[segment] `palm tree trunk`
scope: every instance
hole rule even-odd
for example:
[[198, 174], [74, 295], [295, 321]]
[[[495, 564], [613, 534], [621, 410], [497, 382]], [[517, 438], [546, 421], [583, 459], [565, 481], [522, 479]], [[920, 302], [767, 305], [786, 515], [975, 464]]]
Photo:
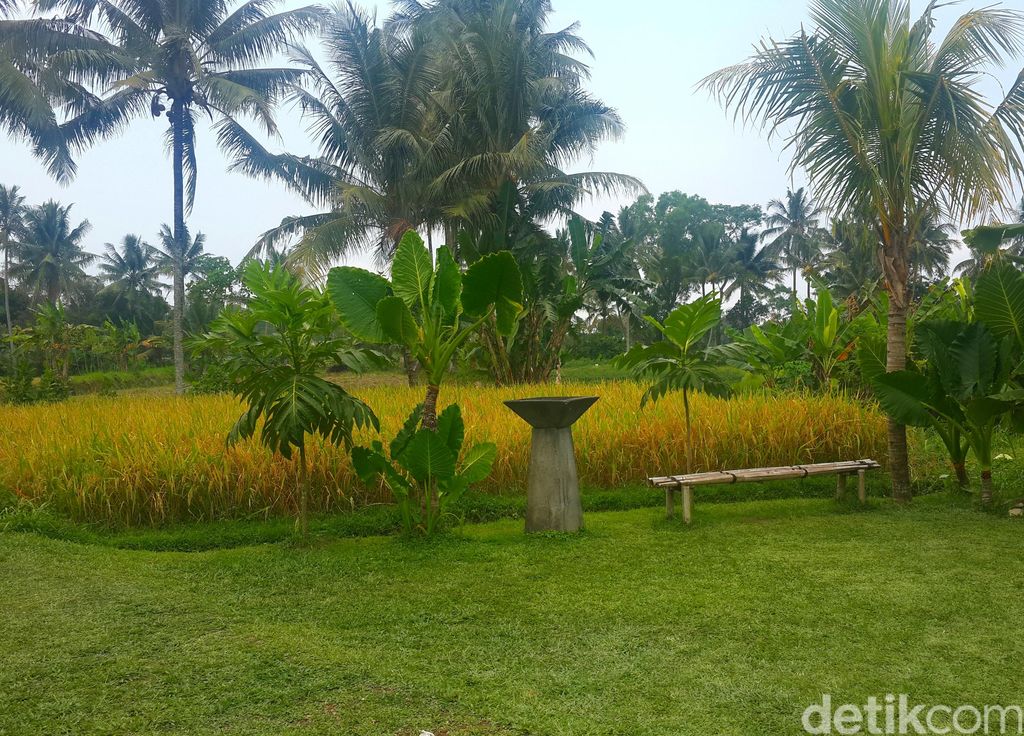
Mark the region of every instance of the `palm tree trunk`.
[[173, 309], [173, 348], [175, 383], [175, 394], [182, 395], [185, 390], [185, 363], [183, 347], [184, 277], [182, 270], [181, 258], [186, 251], [185, 236], [183, 164], [184, 153], [183, 104], [176, 100], [172, 104], [172, 158], [174, 194], [173, 233], [178, 256], [173, 275], [174, 304]]
[[[907, 442], [906, 427], [890, 417], [887, 427], [890, 471], [894, 499], [900, 502], [909, 502], [911, 493], [910, 488], [909, 454]], [[906, 369], [906, 307], [899, 304], [896, 299], [891, 299], [888, 317], [887, 338], [887, 358], [886, 367], [887, 373]]]
[[11, 370], [13, 375], [16, 367], [15, 362], [15, 348], [14, 344], [12, 320], [9, 299], [9, 255], [10, 243], [8, 238], [5, 238], [4, 245], [4, 304], [8, 336]]

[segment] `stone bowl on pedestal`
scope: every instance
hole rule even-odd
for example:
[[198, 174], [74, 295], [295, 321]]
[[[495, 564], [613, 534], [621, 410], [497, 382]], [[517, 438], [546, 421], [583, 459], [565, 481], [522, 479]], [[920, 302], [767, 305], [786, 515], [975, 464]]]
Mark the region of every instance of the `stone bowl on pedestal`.
[[583, 527], [582, 511], [571, 427], [597, 400], [596, 396], [582, 397], [541, 397], [504, 401], [509, 408], [533, 427], [528, 482], [526, 524], [526, 531], [578, 531]]

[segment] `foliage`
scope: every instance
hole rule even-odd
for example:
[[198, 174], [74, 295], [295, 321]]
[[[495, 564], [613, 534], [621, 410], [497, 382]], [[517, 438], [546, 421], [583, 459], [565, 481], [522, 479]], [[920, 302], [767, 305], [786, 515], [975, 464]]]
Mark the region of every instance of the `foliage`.
[[[572, 217], [566, 230], [553, 239], [534, 234], [514, 242], [512, 251], [523, 275], [523, 314], [515, 329], [505, 337], [492, 327], [484, 327], [481, 339], [492, 375], [499, 384], [547, 382], [560, 363], [565, 343], [570, 334], [574, 319], [581, 310], [597, 310], [616, 299], [626, 312], [637, 311], [640, 305], [637, 293], [643, 283], [632, 261], [634, 244], [627, 239], [609, 237], [584, 223], [581, 218]], [[464, 237], [462, 241], [464, 258], [470, 244]], [[472, 249], [479, 253], [481, 243], [472, 243]]]
[[390, 491], [398, 505], [406, 533], [418, 531], [430, 537], [442, 522], [450, 505], [457, 502], [471, 485], [485, 480], [490, 474], [497, 452], [497, 446], [490, 442], [477, 444], [462, 454], [465, 429], [460, 407], [451, 403], [438, 417], [436, 431], [419, 426], [423, 406], [415, 407], [391, 442], [386, 455], [384, 445], [378, 439], [369, 447], [353, 447], [352, 464], [361, 481], [368, 484], [378, 480]]
[[428, 384], [422, 414], [423, 427], [436, 430], [436, 408], [440, 385], [458, 349], [484, 324], [490, 324], [498, 335], [508, 335], [514, 330], [522, 307], [522, 284], [516, 263], [509, 252], [503, 251], [480, 258], [463, 273], [447, 247], [438, 248], [435, 265], [417, 232], [408, 231], [395, 252], [391, 281], [371, 272], [353, 267], [332, 268], [328, 277], [328, 290], [343, 323], [357, 338], [372, 343], [388, 343], [400, 346], [413, 356], [425, 372]]
[[342, 387], [319, 376], [321, 371], [339, 360], [354, 368], [366, 367], [366, 356], [349, 348], [346, 340], [335, 337], [335, 314], [327, 296], [302, 285], [298, 278], [280, 267], [271, 268], [255, 262], [246, 269], [244, 282], [252, 296], [246, 310], [225, 311], [204, 340], [214, 349], [225, 356], [224, 365], [233, 377], [233, 392], [247, 407], [228, 434], [229, 445], [253, 436], [259, 428], [259, 441], [268, 449], [288, 459], [297, 451], [296, 467], [300, 498], [300, 524], [304, 537], [308, 530], [308, 500], [306, 445], [308, 435], [319, 435], [334, 444], [351, 444], [353, 430], [366, 426], [378, 427], [378, 420], [368, 405], [346, 392]]
[[685, 472], [691, 472], [694, 466], [693, 437], [689, 395], [695, 390], [715, 394], [727, 394], [729, 389], [713, 366], [714, 351], [701, 346], [702, 340], [721, 322], [721, 302], [713, 297], [701, 297], [693, 302], [676, 308], [662, 324], [650, 317], [645, 318], [662, 334], [664, 339], [649, 346], [637, 346], [622, 356], [618, 364], [631, 370], [640, 378], [655, 379], [641, 397], [641, 408], [649, 401], [656, 401], [669, 392], [678, 390], [682, 393], [686, 431], [687, 464]]
[[1017, 361], [1014, 357], [1010, 337], [999, 342], [983, 323], [934, 322], [922, 325], [917, 336], [924, 364], [923, 371], [909, 370], [886, 373], [878, 365], [873, 368], [873, 385], [879, 401], [889, 414], [905, 424], [932, 427], [939, 435], [948, 452], [959, 482], [964, 485], [966, 448], [970, 448], [979, 464], [982, 482], [982, 503], [990, 504], [992, 495], [993, 432], [998, 421], [1020, 402], [1017, 393], [1005, 390]]

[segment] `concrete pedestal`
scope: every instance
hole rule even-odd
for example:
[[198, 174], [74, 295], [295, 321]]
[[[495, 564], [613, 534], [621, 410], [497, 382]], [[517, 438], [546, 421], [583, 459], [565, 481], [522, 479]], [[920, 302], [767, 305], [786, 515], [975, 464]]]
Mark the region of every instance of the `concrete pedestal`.
[[504, 403], [533, 427], [531, 453], [528, 477], [526, 531], [560, 531], [575, 532], [582, 528], [583, 520], [571, 425], [596, 401], [598, 397], [554, 397], [516, 400]]

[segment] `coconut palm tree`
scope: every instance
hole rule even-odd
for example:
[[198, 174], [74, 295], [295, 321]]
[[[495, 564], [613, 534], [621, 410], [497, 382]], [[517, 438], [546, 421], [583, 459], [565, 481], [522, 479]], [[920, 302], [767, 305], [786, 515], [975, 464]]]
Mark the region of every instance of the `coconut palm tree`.
[[801, 271], [807, 278], [807, 295], [810, 299], [810, 276], [818, 268], [822, 255], [822, 241], [814, 236], [823, 213], [803, 186], [795, 191], [788, 189], [784, 200], [772, 199], [768, 205], [762, 238], [769, 240], [769, 254], [775, 257], [782, 256], [792, 271], [792, 291], [795, 299], [797, 295], [797, 276]]
[[18, 238], [23, 237], [26, 210], [25, 199], [21, 194], [18, 186], [10, 186], [0, 185], [0, 246], [3, 250], [4, 307], [6, 318], [11, 364], [13, 369], [14, 363], [14, 345], [13, 328], [9, 294], [10, 286], [10, 263], [11, 251], [15, 246]]
[[107, 85], [113, 81], [112, 71], [119, 66], [115, 48], [100, 36], [62, 18], [44, 17], [27, 18], [19, 0], [2, 0], [0, 4], [0, 128], [16, 140], [28, 142], [36, 156], [43, 160], [51, 175], [63, 184], [71, 180], [76, 170], [69, 141], [61, 134], [60, 125], [63, 116], [81, 108], [91, 96], [87, 88], [68, 78], [66, 71], [74, 67], [77, 79], [100, 85]]
[[[979, 88], [987, 70], [1015, 57], [1024, 47], [1024, 13], [994, 5], [963, 13], [943, 38], [932, 39], [939, 0], [932, 0], [915, 22], [907, 0], [813, 0], [810, 6], [811, 24], [787, 39], [764, 41], [748, 60], [713, 73], [701, 82], [728, 109], [773, 131], [784, 131], [793, 154], [792, 167], [803, 169], [823, 206], [837, 214], [870, 212], [879, 225], [884, 276], [889, 295], [887, 371], [903, 370], [906, 364], [906, 318], [909, 305], [912, 245], [920, 220], [937, 209], [941, 218], [959, 222], [1006, 203], [1006, 190], [1012, 176], [1021, 170], [1020, 147], [1024, 142], [1024, 72], [999, 102], [990, 105]], [[910, 498], [910, 477], [905, 427], [890, 417], [888, 435], [894, 497], [903, 501]]]
[[953, 247], [957, 242], [954, 237], [956, 230], [952, 224], [941, 222], [935, 213], [925, 214], [918, 222], [915, 235], [910, 246], [910, 260], [913, 279], [920, 284], [929, 279], [933, 280], [941, 278], [948, 274], [950, 266], [950, 259]]
[[832, 220], [828, 251], [822, 263], [824, 278], [832, 294], [846, 302], [848, 314], [851, 318], [862, 311], [870, 301], [882, 279], [881, 265], [879, 259], [879, 240], [876, 228], [858, 216]]
[[436, 78], [423, 33], [397, 34], [392, 26], [379, 27], [374, 16], [352, 4], [339, 5], [325, 20], [322, 39], [330, 65], [325, 69], [310, 50], [300, 46], [292, 49], [293, 61], [305, 71], [307, 83], [290, 89], [320, 149], [318, 157], [271, 153], [261, 142], [238, 126], [225, 123], [220, 136], [236, 158], [234, 168], [252, 176], [279, 179], [320, 211], [314, 214], [288, 217], [261, 237], [249, 255], [254, 255], [295, 237], [301, 238], [290, 259], [317, 272], [349, 253], [370, 249], [380, 267], [388, 263], [400, 238], [410, 229], [433, 225], [441, 216], [426, 188], [431, 175], [430, 159], [437, 156], [435, 137], [444, 118], [435, 96]]
[[205, 236], [201, 233], [197, 233], [194, 239], [190, 239], [186, 228], [184, 238], [177, 237], [168, 225], [162, 224], [159, 235], [161, 246], [154, 249], [156, 262], [159, 268], [172, 277], [173, 308], [172, 314], [173, 347], [175, 371], [175, 391], [179, 394], [184, 393], [185, 387], [184, 379], [185, 369], [184, 346], [185, 282], [188, 276], [196, 271], [204, 254]]
[[127, 303], [130, 311], [134, 312], [139, 301], [153, 295], [157, 294], [162, 286], [159, 281], [160, 266], [157, 262], [154, 248], [137, 235], [129, 234], [123, 237], [120, 249], [112, 243], [105, 243], [105, 253], [101, 256], [98, 268], [107, 283], [105, 289], [116, 294], [115, 301], [124, 299]]
[[[992, 265], [1001, 262], [1007, 262], [1020, 266], [1024, 265], [1024, 235], [1015, 238], [1000, 240], [990, 243], [973, 239], [965, 239], [964, 243], [970, 253], [969, 257], [956, 264], [954, 271], [962, 276], [973, 280]], [[1024, 225], [1024, 198], [1014, 209], [1013, 221]]]
[[[75, 150], [116, 134], [135, 118], [166, 115], [173, 177], [173, 234], [188, 248], [184, 217], [194, 202], [198, 164], [196, 156], [196, 126], [198, 117], [209, 115], [217, 129], [240, 126], [239, 118], [254, 120], [268, 136], [278, 133], [271, 108], [285, 90], [302, 75], [302, 69], [258, 66], [283, 50], [291, 40], [318, 27], [323, 12], [315, 5], [273, 14], [276, 0], [248, 0], [236, 5], [220, 0], [76, 0], [37, 0], [36, 7], [42, 13], [65, 13], [65, 20], [83, 33], [105, 39], [108, 47], [114, 49], [117, 66], [105, 71], [105, 87], [115, 91], [105, 96], [89, 95], [76, 105], [76, 114], [60, 126], [62, 138]], [[95, 75], [72, 62], [67, 67], [69, 81], [84, 89]], [[176, 384], [183, 386], [183, 376], [176, 376]]]
[[73, 226], [70, 214], [73, 205], [62, 206], [52, 199], [39, 206], [29, 208], [25, 214], [24, 232], [20, 258], [14, 272], [20, 283], [26, 284], [32, 291], [34, 301], [45, 301], [54, 307], [88, 277], [84, 268], [95, 260], [95, 255], [82, 250], [82, 241], [92, 227], [86, 219]]
[[754, 321], [754, 309], [757, 299], [769, 295], [772, 291], [771, 285], [781, 269], [780, 265], [773, 257], [772, 250], [768, 248], [759, 248], [760, 234], [748, 228], [743, 227], [730, 251], [731, 264], [728, 270], [731, 279], [722, 289], [722, 295], [725, 300], [737, 295], [737, 302], [729, 312], [731, 319], [734, 313], [739, 327], [746, 327]]
[[625, 128], [616, 111], [587, 92], [583, 86], [589, 78], [589, 67], [575, 56], [592, 53], [578, 33], [578, 23], [553, 32], [547, 29], [552, 11], [550, 0], [441, 0], [426, 5], [414, 2], [403, 2], [403, 12], [394, 19], [401, 27], [414, 28], [423, 23], [437, 37], [441, 97], [448, 101], [450, 120], [442, 140], [449, 148], [443, 158], [445, 169], [431, 182], [431, 189], [444, 204], [446, 216], [476, 228], [504, 215], [499, 209], [509, 200], [502, 195], [506, 182], [513, 182], [519, 190], [523, 210], [541, 217], [571, 216], [574, 205], [594, 193], [646, 191], [637, 179], [616, 173], [587, 171], [570, 174], [565, 171], [581, 157], [592, 154], [601, 142], [619, 137]]

